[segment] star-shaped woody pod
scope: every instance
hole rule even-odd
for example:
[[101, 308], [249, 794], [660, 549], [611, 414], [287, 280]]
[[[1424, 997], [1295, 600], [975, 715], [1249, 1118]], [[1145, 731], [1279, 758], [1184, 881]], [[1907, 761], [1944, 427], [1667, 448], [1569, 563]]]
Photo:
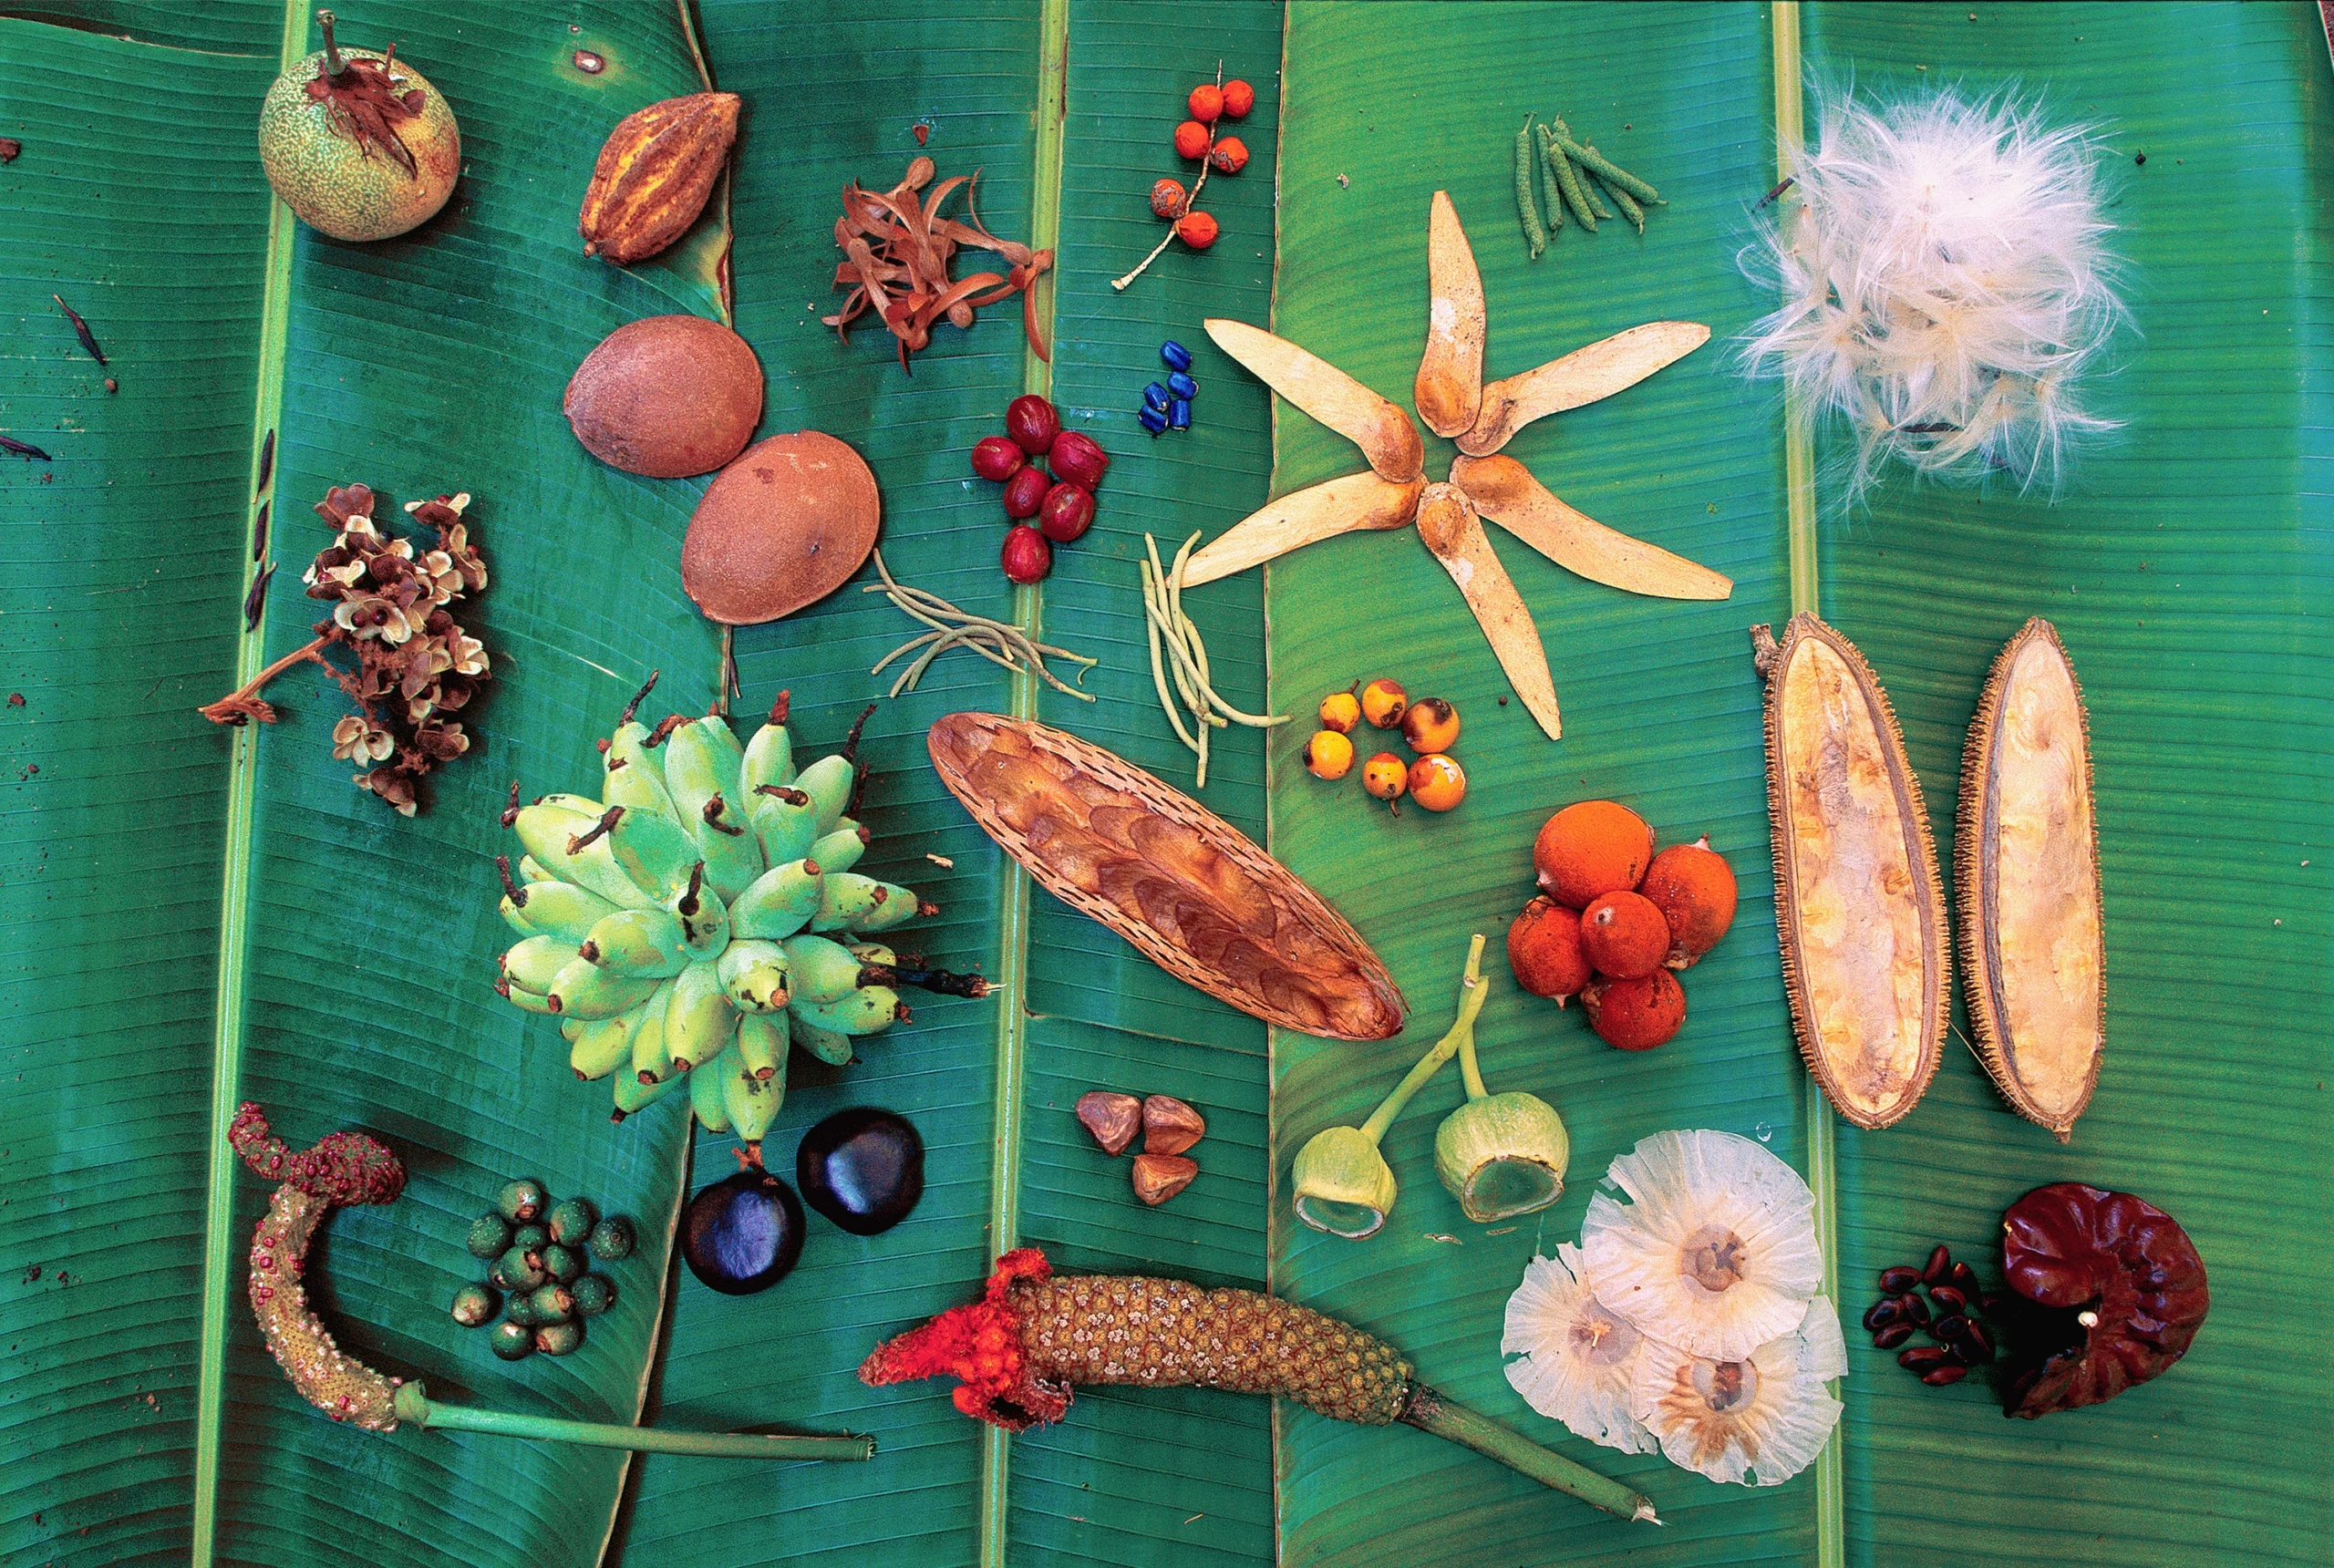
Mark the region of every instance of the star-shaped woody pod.
[[1482, 520], [1486, 517], [1559, 565], [1593, 581], [1644, 595], [1722, 601], [1732, 593], [1730, 578], [1595, 521], [1550, 492], [1502, 449], [1519, 429], [1541, 418], [1602, 399], [1636, 384], [1708, 342], [1709, 327], [1687, 322], [1650, 322], [1575, 351], [1530, 371], [1485, 385], [1482, 376], [1488, 325], [1485, 294], [1471, 246], [1446, 192], [1433, 195], [1429, 232], [1430, 299], [1428, 338], [1414, 382], [1413, 403], [1427, 427], [1460, 449], [1445, 482], [1426, 480], [1423, 439], [1402, 408], [1296, 345], [1244, 323], [1217, 317], [1204, 324], [1213, 341], [1293, 405], [1356, 443], [1371, 469], [1284, 495], [1234, 526], [1189, 559], [1184, 585], [1211, 582], [1339, 533], [1418, 525], [1420, 537], [1456, 583], [1524, 705], [1552, 739], [1561, 737], [1560, 711], [1544, 650], [1529, 610], [1492, 549]]

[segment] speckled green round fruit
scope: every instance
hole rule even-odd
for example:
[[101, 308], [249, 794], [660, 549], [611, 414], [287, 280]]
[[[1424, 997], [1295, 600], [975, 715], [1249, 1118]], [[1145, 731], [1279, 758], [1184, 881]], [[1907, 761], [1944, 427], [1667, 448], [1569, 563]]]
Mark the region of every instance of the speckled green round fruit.
[[534, 1347], [547, 1355], [556, 1357], [569, 1354], [579, 1346], [583, 1339], [583, 1326], [572, 1321], [548, 1325], [533, 1332]]
[[499, 1304], [494, 1293], [484, 1285], [470, 1284], [459, 1289], [451, 1303], [450, 1314], [457, 1322], [466, 1327], [481, 1326], [495, 1315]]
[[524, 1223], [536, 1221], [548, 1202], [548, 1195], [541, 1182], [521, 1178], [507, 1183], [498, 1196], [498, 1211], [507, 1219], [515, 1223]]
[[503, 1253], [496, 1262], [491, 1277], [494, 1284], [506, 1290], [531, 1290], [540, 1287], [547, 1279], [539, 1256], [514, 1246]]
[[515, 1290], [509, 1295], [505, 1310], [505, 1316], [509, 1322], [532, 1329], [544, 1321], [533, 1305], [532, 1292]]
[[491, 1332], [490, 1342], [494, 1354], [502, 1359], [515, 1361], [531, 1354], [535, 1347], [538, 1330], [513, 1321], [507, 1321], [497, 1326]]
[[511, 1243], [511, 1227], [499, 1213], [481, 1216], [471, 1224], [466, 1238], [466, 1245], [471, 1255], [482, 1259], [493, 1259], [508, 1249]]
[[615, 1296], [614, 1287], [604, 1275], [587, 1274], [576, 1281], [569, 1287], [578, 1316], [596, 1315], [606, 1311], [613, 1305]]
[[[257, 133], [263, 165], [272, 188], [300, 219], [326, 235], [351, 242], [371, 242], [407, 232], [436, 214], [447, 203], [461, 170], [460, 139], [457, 122], [444, 96], [403, 60], [388, 63], [385, 91], [354, 115], [340, 102], [318, 101], [310, 84], [325, 81], [339, 95], [356, 90], [386, 57], [368, 49], [339, 49], [342, 72], [335, 77], [325, 51], [310, 55], [274, 79], [263, 103]], [[394, 141], [361, 139], [356, 127], [367, 121], [384, 129]]]
[[511, 1233], [508, 1246], [526, 1252], [540, 1253], [550, 1244], [551, 1238], [547, 1227], [539, 1223], [518, 1226]]
[[545, 1246], [540, 1253], [543, 1268], [552, 1280], [563, 1284], [573, 1281], [584, 1272], [586, 1259], [581, 1250], [553, 1243]]
[[590, 1249], [594, 1255], [604, 1261], [619, 1261], [630, 1255], [635, 1243], [634, 1232], [630, 1222], [619, 1217], [602, 1220], [591, 1232]]
[[598, 1220], [597, 1211], [590, 1201], [580, 1197], [564, 1200], [552, 1210], [548, 1218], [548, 1227], [551, 1240], [567, 1246], [581, 1245], [586, 1242]]
[[551, 1325], [567, 1322], [574, 1315], [575, 1303], [571, 1292], [563, 1284], [552, 1282], [534, 1291], [529, 1299], [538, 1325]]

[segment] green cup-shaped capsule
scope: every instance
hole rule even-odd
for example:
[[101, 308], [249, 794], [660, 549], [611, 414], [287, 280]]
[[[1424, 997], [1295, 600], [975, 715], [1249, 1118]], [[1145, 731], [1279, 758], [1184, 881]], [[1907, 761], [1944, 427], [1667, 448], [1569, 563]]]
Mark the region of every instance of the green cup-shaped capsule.
[[541, 1214], [548, 1201], [548, 1196], [541, 1182], [527, 1179], [511, 1181], [502, 1188], [498, 1197], [498, 1208], [505, 1218], [514, 1222], [532, 1222]]
[[563, 1284], [575, 1280], [583, 1274], [586, 1265], [585, 1256], [581, 1249], [554, 1243], [544, 1246], [541, 1253], [543, 1269], [552, 1280]]
[[564, 1284], [554, 1283], [543, 1285], [532, 1293], [529, 1299], [537, 1326], [555, 1325], [569, 1321], [574, 1315], [575, 1304], [573, 1295]]
[[509, 1246], [525, 1252], [538, 1253], [549, 1243], [551, 1238], [547, 1227], [540, 1223], [530, 1223], [518, 1226], [512, 1231]]
[[512, 1291], [535, 1289], [544, 1284], [547, 1276], [542, 1267], [539, 1254], [531, 1253], [514, 1245], [496, 1261], [491, 1281], [501, 1288]]
[[1559, 1116], [1546, 1102], [1529, 1093], [1513, 1091], [1476, 1098], [1452, 1112], [1438, 1129], [1435, 1145], [1436, 1172], [1470, 1220], [1483, 1223], [1544, 1209], [1561, 1196], [1569, 1153], [1569, 1136]]
[[1376, 1143], [1362, 1129], [1348, 1126], [1328, 1128], [1309, 1140], [1295, 1159], [1292, 1175], [1295, 1212], [1302, 1221], [1317, 1230], [1353, 1240], [1372, 1235], [1381, 1227], [1397, 1197], [1397, 1181]]

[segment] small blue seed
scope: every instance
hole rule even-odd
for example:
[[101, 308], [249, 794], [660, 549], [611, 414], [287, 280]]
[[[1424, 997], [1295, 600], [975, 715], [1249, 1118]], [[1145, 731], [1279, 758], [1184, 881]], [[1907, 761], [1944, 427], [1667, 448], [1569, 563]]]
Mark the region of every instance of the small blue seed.
[[1167, 416], [1170, 428], [1180, 430], [1190, 428], [1192, 418], [1192, 405], [1188, 398], [1176, 398], [1171, 402]]
[[1151, 408], [1162, 412], [1166, 410], [1170, 401], [1170, 395], [1167, 389], [1156, 381], [1146, 386], [1143, 391], [1143, 403]]
[[1188, 400], [1195, 397], [1199, 389], [1196, 381], [1185, 372], [1179, 370], [1170, 375], [1167, 380], [1167, 388], [1172, 397]]
[[1190, 351], [1178, 342], [1169, 339], [1161, 346], [1161, 356], [1172, 371], [1187, 371], [1192, 362]]
[[1146, 407], [1139, 412], [1139, 420], [1144, 428], [1154, 436], [1161, 434], [1168, 428], [1167, 415], [1158, 410]]

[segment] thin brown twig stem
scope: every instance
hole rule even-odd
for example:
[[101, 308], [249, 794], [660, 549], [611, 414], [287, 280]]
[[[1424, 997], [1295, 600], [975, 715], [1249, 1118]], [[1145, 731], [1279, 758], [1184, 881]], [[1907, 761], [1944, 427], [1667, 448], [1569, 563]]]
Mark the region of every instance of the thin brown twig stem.
[[277, 722], [274, 709], [257, 696], [260, 690], [275, 676], [297, 663], [313, 662], [322, 665], [339, 681], [340, 674], [321, 653], [329, 639], [320, 635], [308, 644], [267, 665], [243, 687], [197, 710], [214, 723], [241, 725], [254, 717], [264, 723]]

